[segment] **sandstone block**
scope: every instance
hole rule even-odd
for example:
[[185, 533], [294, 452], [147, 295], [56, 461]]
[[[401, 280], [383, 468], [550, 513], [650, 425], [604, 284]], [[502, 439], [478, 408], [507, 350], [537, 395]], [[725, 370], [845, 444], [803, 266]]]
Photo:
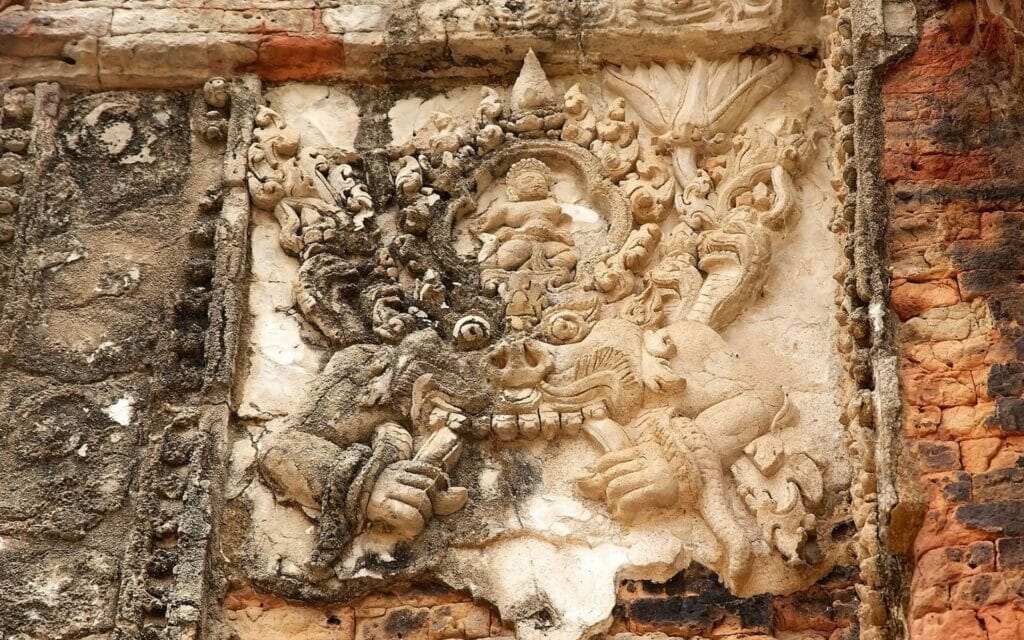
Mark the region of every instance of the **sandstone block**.
[[[0, 55], [23, 58], [60, 58], [65, 48], [86, 37], [100, 37], [109, 35], [112, 11], [108, 8], [92, 7], [73, 8], [60, 11], [39, 11], [13, 7], [9, 10], [0, 12]], [[53, 78], [60, 78], [60, 74], [54, 74]]]
[[291, 35], [273, 35], [260, 41], [256, 59], [244, 67], [248, 70], [257, 73], [262, 77], [273, 81], [314, 79], [340, 75], [346, 70], [346, 53], [343, 41], [335, 37], [322, 35], [310, 37]]
[[219, 36], [202, 33], [180, 33], [176, 34], [138, 34], [108, 37], [101, 41], [99, 51], [100, 83], [105, 86], [138, 86], [169, 87], [188, 85], [200, 85], [212, 75], [233, 75], [237, 69], [256, 60], [256, 39], [251, 36]]
[[280, 32], [287, 32], [299, 34], [306, 34], [314, 31], [316, 24], [313, 11], [307, 9], [281, 10], [264, 9], [255, 11], [227, 11], [223, 14], [221, 30], [227, 32], [269, 33]]
[[366, 4], [346, 4], [333, 8], [325, 9], [322, 14], [322, 20], [326, 28], [333, 33], [374, 32], [380, 32], [385, 29], [390, 12], [385, 6]]
[[186, 9], [162, 8], [153, 8], [145, 11], [134, 9], [114, 9], [111, 25], [111, 35], [120, 35], [150, 33], [169, 34], [185, 32], [215, 32], [219, 30], [223, 19], [224, 11], [217, 9], [190, 8]]

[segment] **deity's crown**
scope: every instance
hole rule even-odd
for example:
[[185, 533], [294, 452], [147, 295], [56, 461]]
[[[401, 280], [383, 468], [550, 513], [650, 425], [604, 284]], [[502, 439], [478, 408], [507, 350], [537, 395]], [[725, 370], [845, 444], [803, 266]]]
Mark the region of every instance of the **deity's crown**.
[[507, 184], [514, 185], [522, 175], [530, 173], [538, 173], [544, 176], [550, 185], [551, 179], [551, 169], [543, 162], [534, 158], [525, 158], [514, 163], [507, 172], [506, 179]]

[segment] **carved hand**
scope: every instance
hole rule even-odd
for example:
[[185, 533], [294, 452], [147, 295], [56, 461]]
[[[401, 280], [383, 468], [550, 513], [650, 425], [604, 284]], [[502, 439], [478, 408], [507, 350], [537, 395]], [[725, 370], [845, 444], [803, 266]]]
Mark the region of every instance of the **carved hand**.
[[678, 486], [674, 471], [654, 443], [645, 443], [637, 446], [611, 452], [601, 457], [597, 462], [594, 474], [580, 483], [580, 490], [588, 497], [605, 499], [613, 516], [629, 522], [648, 509], [671, 506], [677, 502]]
[[422, 531], [434, 513], [445, 510], [434, 503], [438, 495], [438, 488], [448, 487], [448, 477], [440, 467], [417, 460], [403, 460], [389, 465], [379, 476], [368, 501], [366, 514], [369, 521], [383, 525], [404, 539], [412, 539]]

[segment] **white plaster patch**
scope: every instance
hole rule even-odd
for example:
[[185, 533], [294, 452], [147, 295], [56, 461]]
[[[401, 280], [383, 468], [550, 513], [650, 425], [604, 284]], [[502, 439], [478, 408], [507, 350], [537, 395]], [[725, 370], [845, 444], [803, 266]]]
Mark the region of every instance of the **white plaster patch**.
[[415, 133], [427, 125], [433, 112], [441, 112], [454, 116], [457, 121], [467, 121], [473, 118], [480, 103], [482, 84], [453, 89], [428, 99], [418, 98], [399, 99], [388, 113], [393, 144], [401, 146], [411, 141]]
[[134, 133], [133, 128], [130, 123], [124, 122], [117, 122], [107, 125], [99, 136], [106, 146], [107, 154], [114, 155], [120, 154], [126, 148]]
[[125, 395], [112, 404], [101, 410], [112, 420], [123, 426], [129, 426], [133, 417], [133, 408], [135, 401], [131, 396]]
[[289, 83], [269, 90], [264, 95], [267, 104], [281, 115], [289, 125], [298, 128], [304, 146], [311, 147], [327, 146], [344, 149], [353, 149], [360, 124], [358, 107], [351, 97], [338, 88], [306, 83]]
[[278, 241], [278, 225], [271, 216], [258, 211], [254, 216], [251, 232], [252, 278], [249, 293], [249, 311], [252, 316], [252, 328], [249, 334], [250, 368], [243, 384], [238, 413], [240, 417], [264, 419], [277, 415], [284, 415], [295, 409], [304, 398], [302, 391], [312, 384], [323, 363], [324, 351], [312, 346], [302, 336], [302, 326], [294, 304], [293, 287], [298, 275], [297, 261], [284, 252]]

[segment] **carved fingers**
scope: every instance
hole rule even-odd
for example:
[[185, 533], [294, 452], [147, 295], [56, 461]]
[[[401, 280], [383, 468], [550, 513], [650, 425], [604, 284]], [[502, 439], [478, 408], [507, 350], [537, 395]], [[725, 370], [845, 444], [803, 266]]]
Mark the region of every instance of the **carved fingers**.
[[[440, 467], [418, 460], [404, 460], [389, 465], [380, 475], [371, 493], [366, 512], [368, 520], [384, 526], [404, 539], [410, 539], [419, 534], [434, 515], [445, 515], [461, 507], [465, 500], [465, 489], [460, 487], [449, 488], [449, 478]], [[454, 509], [452, 502], [462, 502]]]
[[632, 520], [648, 509], [672, 506], [677, 501], [678, 485], [674, 473], [655, 446], [646, 444], [611, 452], [601, 457], [595, 466], [593, 474], [579, 481], [579, 490], [587, 497], [605, 500], [613, 516], [624, 521]]

